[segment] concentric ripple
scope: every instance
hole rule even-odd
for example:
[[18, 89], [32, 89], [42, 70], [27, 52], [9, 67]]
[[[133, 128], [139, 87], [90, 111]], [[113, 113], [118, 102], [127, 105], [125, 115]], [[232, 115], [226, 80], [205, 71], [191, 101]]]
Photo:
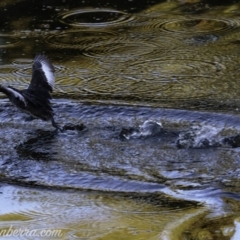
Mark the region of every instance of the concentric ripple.
[[219, 71], [220, 66], [217, 63], [209, 61], [205, 61], [201, 59], [184, 59], [183, 55], [183, 59], [179, 58], [171, 58], [155, 59], [151, 59], [147, 61], [137, 62], [133, 64], [128, 68], [122, 69], [122, 73], [129, 73], [136, 76], [140, 74], [141, 76], [144, 72], [152, 75], [157, 77], [162, 76], [190, 76], [203, 75], [208, 76], [215, 73]]
[[[95, 77], [88, 78], [85, 82], [84, 90], [90, 94], [111, 95], [112, 98], [131, 97], [138, 97], [138, 98], [155, 100], [165, 98], [172, 98], [170, 99], [182, 98], [201, 97], [211, 95], [213, 94], [213, 90], [218, 86], [218, 80], [226, 70], [226, 66], [217, 61], [210, 59], [207, 61], [200, 56], [195, 59], [191, 58], [189, 59], [179, 51], [178, 57], [174, 58], [168, 57], [155, 59], [151, 59], [143, 61], [137, 61], [124, 63], [118, 62], [117, 66], [112, 65], [111, 68], [106, 64], [105, 69], [106, 74], [99, 75]], [[98, 80], [102, 78], [102, 82]]]
[[120, 11], [109, 9], [77, 9], [79, 10], [75, 10], [67, 12], [59, 16], [58, 17], [59, 21], [63, 22], [65, 24], [76, 27], [103, 27], [121, 24], [125, 23], [131, 20], [130, 16], [126, 13]]
[[[140, 38], [138, 41], [130, 39], [125, 38], [124, 36], [118, 37], [119, 34], [113, 31], [101, 31], [85, 30], [83, 31], [74, 31], [66, 32], [62, 34], [53, 35], [46, 38], [45, 41], [52, 46], [57, 48], [66, 49], [75, 49], [83, 52], [84, 56], [95, 58], [106, 57], [106, 62], [108, 57], [112, 61], [112, 57], [118, 58], [123, 57], [125, 62], [126, 58], [140, 56], [148, 54], [154, 51], [159, 48], [158, 43], [154, 42], [145, 41]], [[166, 51], [165, 47], [163, 51]]]
[[14, 66], [22, 67], [23, 66], [30, 66], [33, 62], [33, 60], [31, 59], [19, 58], [17, 58], [13, 60], [12, 63]]
[[32, 69], [30, 64], [29, 67], [20, 68], [16, 69], [13, 73], [15, 76], [22, 77], [26, 77], [30, 78], [32, 73]]
[[110, 31], [100, 31], [86, 30], [82, 30], [80, 31], [72, 31], [54, 35], [48, 36], [50, 37], [45, 38], [45, 42], [53, 46], [54, 47], [63, 48], [78, 49], [82, 49], [88, 46], [90, 45], [88, 44], [95, 43], [101, 41], [106, 41], [110, 39], [115, 36], [116, 36], [117, 33]]
[[31, 59], [17, 58], [12, 61], [12, 66], [14, 66], [12, 73], [14, 82], [29, 84], [30, 80], [31, 80], [32, 72], [32, 66], [33, 60]]
[[130, 57], [134, 57], [148, 54], [152, 52], [157, 49], [157, 46], [151, 43], [140, 41], [135, 42], [124, 39], [114, 39], [116, 40], [94, 44], [86, 48], [84, 52], [84, 55], [98, 58], [98, 57], [117, 58], [124, 58], [124, 62], [126, 59]]
[[16, 46], [21, 42], [20, 39], [13, 36], [4, 35], [0, 34], [0, 47], [3, 48], [14, 47]]
[[229, 20], [221, 19], [178, 19], [174, 20], [168, 21], [162, 24], [161, 23], [161, 28], [166, 31], [172, 32], [187, 33], [203, 33], [214, 32], [227, 31], [233, 28], [235, 24], [235, 23]]
[[8, 75], [13, 73], [16, 69], [11, 65], [0, 65], [0, 75]]
[[5, 85], [9, 85], [11, 84], [14, 79], [15, 81], [13, 74], [15, 70], [16, 72], [16, 68], [15, 68], [11, 65], [3, 65], [1, 66], [0, 64], [0, 83]]

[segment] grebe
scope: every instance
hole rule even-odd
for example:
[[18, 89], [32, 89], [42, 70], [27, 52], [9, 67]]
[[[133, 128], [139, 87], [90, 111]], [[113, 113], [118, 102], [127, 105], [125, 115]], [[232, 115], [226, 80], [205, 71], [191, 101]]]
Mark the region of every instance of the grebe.
[[61, 131], [61, 129], [56, 123], [54, 119], [54, 115], [53, 110], [50, 103], [51, 96], [50, 94], [53, 90], [55, 80], [54, 71], [54, 67], [45, 55], [37, 55], [34, 60], [32, 72], [32, 78], [30, 83], [27, 89], [21, 90], [16, 89], [10, 86], [6, 87], [0, 84], [0, 92], [3, 92], [16, 107], [22, 111], [27, 113], [34, 118], [38, 118], [47, 121], [51, 120], [52, 124], [56, 129]]

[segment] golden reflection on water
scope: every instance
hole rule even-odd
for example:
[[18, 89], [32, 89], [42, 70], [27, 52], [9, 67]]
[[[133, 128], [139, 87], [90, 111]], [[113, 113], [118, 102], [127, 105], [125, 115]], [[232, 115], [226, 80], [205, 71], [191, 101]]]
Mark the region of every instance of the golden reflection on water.
[[[131, 15], [120, 11], [105, 8], [93, 9], [88, 8], [56, 11], [55, 18], [40, 20], [32, 20], [21, 21], [22, 25], [14, 33], [0, 36], [0, 45], [4, 48], [15, 48], [14, 54], [11, 50], [8, 54], [16, 62], [15, 52], [24, 52], [30, 63], [34, 52], [41, 51], [46, 51], [53, 60], [57, 70], [57, 86], [54, 97], [65, 97], [90, 101], [103, 100], [107, 102], [116, 100], [122, 103], [128, 103], [134, 101], [139, 104], [148, 103], [158, 107], [193, 107], [192, 101], [197, 102], [198, 107], [209, 108], [217, 101], [227, 100], [227, 107], [234, 109], [238, 102], [239, 91], [238, 84], [239, 72], [238, 68], [239, 64], [238, 47], [239, 39], [238, 28], [240, 24], [237, 13], [238, 3], [230, 7], [218, 8], [218, 13], [215, 8], [210, 8], [198, 1], [171, 1], [158, 4], [140, 13]], [[19, 65], [10, 82], [25, 85], [30, 78], [31, 63], [26, 69]], [[27, 21], [30, 21], [35, 29], [29, 29]], [[54, 23], [58, 27], [54, 29], [50, 28]], [[189, 11], [189, 16], [185, 16], [184, 11]], [[44, 23], [49, 25], [47, 32]], [[190, 14], [195, 11], [200, 14]], [[184, 102], [183, 106], [179, 101]], [[45, 10], [45, 5], [41, 11]]]
[[[0, 212], [0, 230], [8, 229], [10, 225], [14, 229], [24, 228], [32, 230], [35, 229], [60, 229], [63, 236], [56, 239], [130, 239], [157, 239], [164, 230], [166, 235], [170, 228], [169, 223], [183, 218], [187, 219], [199, 214], [205, 214], [206, 210], [201, 207], [198, 209], [190, 205], [186, 208], [184, 212], [179, 210], [178, 208], [170, 210], [168, 206], [152, 203], [137, 197], [133, 198], [129, 196], [125, 196], [108, 194], [84, 192], [60, 192], [51, 190], [35, 189], [30, 189], [21, 187], [7, 186], [1, 186], [2, 193], [0, 197], [0, 201], [2, 208]], [[20, 239], [32, 239], [25, 236]]]
[[[83, 98], [92, 99], [99, 95], [107, 97], [106, 101], [110, 99], [116, 99], [128, 102], [132, 100], [144, 102], [158, 102], [157, 107], [165, 106], [165, 99], [168, 98], [168, 107], [178, 106], [178, 99], [193, 99], [205, 105], [216, 99], [223, 98], [236, 103], [240, 93], [237, 89], [239, 73], [238, 69], [239, 58], [236, 52], [238, 36], [234, 34], [237, 30], [240, 23], [233, 10], [231, 16], [222, 9], [214, 16], [207, 13], [189, 17], [177, 14], [169, 10], [178, 9], [178, 14], [182, 12], [176, 3], [171, 2], [158, 5], [130, 18], [119, 26], [104, 24], [97, 28], [94, 24], [89, 23], [90, 29], [81, 29], [67, 30], [63, 33], [55, 34], [44, 39], [44, 42], [56, 51], [62, 49], [79, 51], [76, 58], [63, 60], [69, 63], [72, 74], [64, 71], [57, 75], [60, 80], [58, 87], [60, 92], [74, 98], [82, 94]], [[89, 70], [87, 78], [83, 79], [84, 75], [81, 71], [83, 65], [76, 65], [75, 61], [79, 64], [84, 61]], [[75, 20], [81, 24], [81, 10], [71, 11], [71, 16], [76, 14]], [[68, 20], [69, 12], [59, 16], [65, 25], [69, 26]], [[74, 82], [76, 89], [69, 92], [69, 88], [64, 87]], [[229, 49], [229, 35], [231, 35], [231, 44]], [[170, 8], [167, 12], [166, 5]], [[96, 78], [103, 80], [99, 82]], [[219, 48], [223, 53], [219, 52]]]
[[[206, 207], [190, 204], [184, 208], [178, 208], [177, 201], [181, 206], [182, 200], [174, 200], [175, 206], [171, 207], [171, 199], [164, 196], [160, 196], [159, 203], [152, 201], [149, 197], [134, 196], [108, 193], [68, 191], [65, 192], [53, 190], [35, 189], [6, 185], [2, 185], [0, 199], [1, 208], [0, 215], [0, 239], [5, 239], [3, 235], [7, 236], [11, 239], [100, 239], [108, 240], [115, 239], [137, 240], [142, 239], [195, 239], [199, 240], [208, 239], [229, 239], [229, 237], [239, 237], [235, 231], [239, 221], [236, 214], [223, 217], [208, 217], [210, 212]], [[52, 230], [52, 234], [58, 234], [57, 237], [38, 237], [28, 236], [26, 232], [32, 230]], [[6, 233], [10, 234], [9, 229], [16, 230], [25, 229], [25, 235], [17, 236], [13, 238]], [[240, 207], [237, 201], [229, 200], [233, 210]]]

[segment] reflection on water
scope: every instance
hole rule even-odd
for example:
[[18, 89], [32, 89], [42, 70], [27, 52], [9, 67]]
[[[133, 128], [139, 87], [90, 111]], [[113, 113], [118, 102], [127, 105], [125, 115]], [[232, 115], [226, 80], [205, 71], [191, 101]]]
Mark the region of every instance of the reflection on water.
[[[9, 1], [0, 4], [0, 72], [1, 84], [10, 85], [17, 88], [26, 88], [31, 78], [32, 59], [36, 53], [44, 53], [51, 59], [56, 69], [56, 86], [53, 106], [58, 122], [66, 126], [63, 133], [52, 132], [50, 124], [37, 120], [26, 122], [23, 115], [4, 100], [0, 102], [0, 157], [1, 181], [26, 187], [2, 185], [1, 192], [0, 228], [5, 229], [12, 225], [16, 228], [22, 227], [43, 229], [47, 227], [61, 229], [64, 239], [176, 239], [239, 239], [239, 211], [240, 207], [239, 134], [239, 51], [239, 12], [240, 4], [235, 1], [150, 1], [108, 1], [103, 4], [94, 1], [47, 3], [37, 2], [33, 8], [30, 1]], [[158, 127], [156, 133], [152, 133], [147, 123], [153, 123]]]
[[[149, 195], [134, 194], [130, 197], [124, 194], [120, 194], [114, 195], [110, 193], [65, 191], [61, 192], [52, 190], [36, 189], [31, 189], [13, 186], [1, 185], [1, 192], [0, 201], [2, 208], [0, 214], [0, 230], [17, 229], [37, 230], [39, 231], [45, 229], [52, 230], [52, 234], [59, 234], [49, 239], [118, 239], [120, 235], [127, 239], [231, 239], [239, 239], [239, 229], [238, 231], [239, 219], [235, 216], [225, 216], [224, 218], [212, 217], [203, 223], [204, 218], [212, 213], [205, 207], [201, 206], [197, 207], [194, 203], [169, 198], [161, 194]], [[232, 208], [239, 208], [239, 202], [235, 201], [231, 201]], [[27, 236], [23, 236], [10, 239], [34, 239]]]
[[[5, 51], [11, 46], [15, 51], [8, 51], [4, 53], [3, 61], [11, 64], [23, 54], [25, 60], [30, 62], [35, 52], [46, 52], [54, 61], [57, 71], [57, 88], [55, 92], [56, 97], [83, 99], [87, 101], [101, 101], [127, 104], [131, 103], [144, 104], [160, 107], [168, 107], [235, 110], [239, 102], [238, 98], [239, 94], [238, 85], [239, 72], [238, 68], [239, 62], [238, 49], [239, 35], [238, 30], [240, 22], [236, 13], [237, 4], [229, 7], [219, 8], [219, 13], [209, 7], [206, 12], [197, 15], [190, 12], [187, 18], [181, 11], [189, 11], [190, 5], [197, 8], [202, 6], [199, 1], [192, 4], [162, 3], [139, 13], [131, 14], [109, 8], [77, 8], [73, 10], [59, 7], [54, 10], [50, 7], [42, 6], [41, 11], [46, 11], [53, 14], [43, 19], [39, 17], [28, 22], [22, 21], [20, 26], [14, 31], [6, 30], [7, 34], [0, 36]], [[30, 63], [27, 67], [20, 64], [14, 66], [18, 69], [9, 72], [10, 83], [26, 86], [31, 67]]]
[[[168, 223], [174, 221], [179, 218], [193, 216], [199, 213], [203, 216], [206, 215], [206, 209], [202, 207], [201, 210], [196, 210], [193, 204], [169, 199], [163, 196], [154, 195], [143, 196], [133, 194], [131, 198], [123, 194], [115, 195], [106, 193], [76, 192], [72, 191], [60, 192], [51, 190], [31, 189], [3, 185], [1, 188], [2, 193], [0, 198], [1, 206], [4, 206], [0, 214], [1, 223], [0, 224], [0, 229], [6, 229], [11, 226], [15, 229], [19, 228], [38, 229], [57, 229], [61, 230], [62, 237], [56, 239], [116, 239], [124, 233], [124, 239], [136, 239], [157, 238], [158, 234], [165, 228]], [[179, 206], [186, 211], [184, 212], [175, 207]], [[158, 213], [164, 211], [164, 215]], [[22, 238], [26, 240], [32, 238]]]

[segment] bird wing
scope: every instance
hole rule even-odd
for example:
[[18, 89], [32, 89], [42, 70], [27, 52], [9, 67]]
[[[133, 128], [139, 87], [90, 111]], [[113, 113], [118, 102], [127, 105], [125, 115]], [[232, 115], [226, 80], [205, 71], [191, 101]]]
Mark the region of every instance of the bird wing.
[[6, 87], [2, 85], [0, 85], [0, 91], [6, 94], [13, 103], [15, 103], [15, 105], [20, 105], [18, 106], [26, 107], [27, 105], [27, 103], [24, 97], [19, 90], [16, 89], [10, 86]]
[[22, 96], [26, 99], [27, 103], [30, 103], [38, 107], [42, 106], [47, 108], [49, 104], [50, 107], [50, 101], [51, 97], [49, 93], [49, 92], [42, 90], [35, 91], [33, 90], [26, 89], [21, 91]]
[[54, 71], [55, 71], [53, 66], [46, 56], [44, 55], [37, 55], [34, 60], [33, 67], [32, 78], [29, 86], [28, 89], [35, 90], [40, 90], [38, 89], [46, 90], [52, 92], [53, 90], [55, 80]]

